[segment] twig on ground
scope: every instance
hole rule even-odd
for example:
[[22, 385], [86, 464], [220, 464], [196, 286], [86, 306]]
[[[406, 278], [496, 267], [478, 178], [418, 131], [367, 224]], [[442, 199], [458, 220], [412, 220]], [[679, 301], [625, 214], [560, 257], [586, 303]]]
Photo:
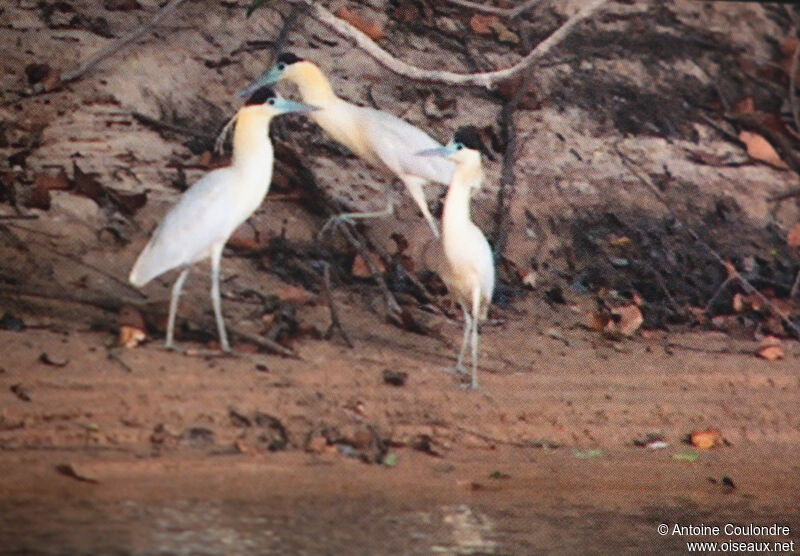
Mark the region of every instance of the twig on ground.
[[379, 46], [365, 34], [312, 0], [288, 0], [293, 3], [301, 3], [309, 8], [309, 14], [316, 20], [344, 38], [349, 40], [383, 66], [394, 73], [413, 80], [452, 85], [476, 86], [491, 89], [501, 82], [511, 78], [531, 67], [560, 43], [577, 24], [589, 18], [604, 6], [608, 0], [594, 0], [586, 4], [575, 14], [569, 18], [545, 40], [540, 43], [516, 64], [510, 67], [496, 71], [466, 74], [447, 71], [422, 69], [408, 64], [398, 59]]
[[129, 373], [133, 373], [132, 367], [126, 362], [122, 358], [119, 353], [121, 349], [125, 349], [120, 347], [108, 347], [106, 351], [108, 359], [113, 361], [119, 364], [125, 371]]
[[797, 274], [789, 294], [790, 299], [793, 299], [796, 295], [798, 291], [798, 288], [800, 288], [800, 269]]
[[330, 266], [327, 262], [324, 267], [324, 273], [322, 283], [322, 291], [327, 300], [329, 308], [331, 323], [324, 335], [325, 340], [331, 339], [335, 331], [339, 332], [348, 347], [353, 348], [354, 346], [347, 333], [342, 325], [338, 315], [338, 311], [331, 292], [330, 283]]
[[514, 8], [506, 9], [473, 2], [466, 0], [448, 0], [449, 3], [463, 7], [469, 8], [480, 12], [489, 13], [513, 19], [520, 15], [537, 4], [541, 3], [541, 0], [529, 0]]

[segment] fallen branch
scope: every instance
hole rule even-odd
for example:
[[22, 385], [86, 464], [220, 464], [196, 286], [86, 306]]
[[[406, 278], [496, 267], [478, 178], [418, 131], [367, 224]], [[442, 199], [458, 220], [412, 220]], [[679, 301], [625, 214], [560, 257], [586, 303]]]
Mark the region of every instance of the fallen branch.
[[[68, 83], [77, 79], [90, 71], [101, 62], [110, 56], [117, 53], [127, 45], [151, 31], [156, 24], [165, 17], [175, 11], [184, 0], [171, 0], [166, 5], [159, 9], [150, 21], [142, 25], [127, 35], [118, 39], [79, 64], [76, 68], [61, 73], [59, 77], [59, 84], [62, 85]], [[38, 94], [46, 91], [41, 83], [40, 83], [33, 85], [33, 93]]]
[[493, 14], [513, 19], [519, 16], [523, 13], [537, 4], [541, 3], [541, 0], [529, 0], [514, 8], [506, 9], [477, 3], [466, 0], [448, 0], [449, 3], [463, 7], [468, 8], [485, 13]]
[[466, 74], [447, 71], [422, 69], [408, 64], [396, 58], [383, 49], [362, 32], [343, 20], [335, 16], [322, 6], [312, 0], [288, 0], [293, 3], [300, 3], [308, 7], [310, 16], [342, 37], [351, 41], [380, 64], [392, 72], [413, 80], [453, 85], [476, 86], [491, 89], [501, 82], [508, 80], [531, 67], [564, 39], [577, 24], [589, 18], [604, 6], [608, 0], [594, 0], [588, 3], [566, 21], [546, 39], [540, 43], [516, 64], [508, 68], [496, 71]]
[[[118, 313], [123, 305], [131, 305], [135, 307], [145, 316], [153, 320], [162, 315], [146, 304], [124, 301], [117, 298], [98, 298], [78, 296], [64, 292], [48, 292], [43, 290], [20, 287], [10, 287], [0, 283], [0, 295], [23, 297], [31, 297], [71, 303], [93, 307], [111, 313]], [[270, 352], [297, 359], [301, 359], [296, 352], [264, 337], [244, 331], [234, 326], [226, 325], [227, 331], [231, 337], [236, 338], [250, 342]], [[204, 330], [216, 330], [216, 325], [213, 319], [204, 319], [200, 324]]]

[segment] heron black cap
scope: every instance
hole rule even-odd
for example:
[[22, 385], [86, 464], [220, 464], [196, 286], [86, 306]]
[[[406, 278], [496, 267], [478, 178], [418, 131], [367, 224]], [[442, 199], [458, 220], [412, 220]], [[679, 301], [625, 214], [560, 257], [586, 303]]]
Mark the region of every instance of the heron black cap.
[[290, 52], [282, 52], [277, 58], [276, 63], [283, 63], [289, 65], [299, 62], [304, 60], [303, 59]]
[[257, 89], [248, 99], [245, 103], [246, 106], [257, 105], [264, 104], [268, 99], [276, 96], [275, 92], [269, 86], [265, 86]]
[[476, 127], [470, 125], [459, 127], [456, 131], [453, 138], [454, 141], [462, 144], [467, 148], [479, 151], [491, 158], [491, 155], [481, 140], [480, 135]]

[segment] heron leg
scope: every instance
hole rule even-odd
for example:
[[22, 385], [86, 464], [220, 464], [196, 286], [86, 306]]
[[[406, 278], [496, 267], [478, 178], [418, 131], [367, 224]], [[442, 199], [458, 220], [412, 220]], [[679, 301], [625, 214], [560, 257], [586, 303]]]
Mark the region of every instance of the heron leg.
[[343, 213], [330, 217], [319, 231], [317, 237], [320, 238], [332, 225], [345, 223], [354, 224], [356, 220], [376, 218], [385, 218], [391, 216], [394, 212], [393, 204], [390, 199], [387, 202], [387, 206], [384, 210], [371, 212], [357, 212]]
[[409, 193], [417, 205], [430, 226], [433, 233], [436, 238], [440, 236], [438, 228], [428, 206], [423, 187], [427, 182], [417, 177], [407, 176], [401, 178]]
[[455, 368], [458, 373], [463, 373], [463, 367], [462, 365], [464, 356], [466, 352], [472, 326], [472, 319], [466, 306], [463, 306], [465, 323], [464, 328], [464, 333], [461, 346], [457, 360], [456, 366]]
[[188, 267], [180, 273], [173, 286], [171, 294], [165, 346], [168, 349], [174, 349], [174, 326], [175, 322], [179, 296], [184, 283], [187, 277], [189, 271]]
[[211, 279], [212, 283], [211, 290], [211, 298], [216, 320], [221, 347], [224, 352], [230, 353], [231, 349], [228, 340], [224, 322], [221, 310], [221, 299], [219, 285], [220, 263], [224, 244], [212, 248], [211, 263], [212, 268], [211, 273]]
[[480, 288], [476, 287], [473, 291], [473, 303], [472, 312], [473, 316], [472, 321], [472, 338], [471, 343], [472, 367], [471, 388], [476, 390], [478, 386], [477, 373], [478, 347], [478, 324], [480, 313], [480, 303], [481, 299], [480, 294]]

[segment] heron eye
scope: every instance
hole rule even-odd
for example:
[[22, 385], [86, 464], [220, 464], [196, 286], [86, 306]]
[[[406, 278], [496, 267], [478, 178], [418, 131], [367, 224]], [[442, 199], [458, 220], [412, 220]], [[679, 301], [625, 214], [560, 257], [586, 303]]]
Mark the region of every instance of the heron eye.
[[267, 100], [267, 104], [274, 106], [276, 101], [276, 99], [274, 98], [270, 98]]
[[457, 144], [456, 146], [456, 150], [461, 150], [463, 149], [463, 145], [461, 144]]
[[283, 71], [286, 67], [285, 63], [281, 62], [280, 61], [277, 65], [278, 70]]

